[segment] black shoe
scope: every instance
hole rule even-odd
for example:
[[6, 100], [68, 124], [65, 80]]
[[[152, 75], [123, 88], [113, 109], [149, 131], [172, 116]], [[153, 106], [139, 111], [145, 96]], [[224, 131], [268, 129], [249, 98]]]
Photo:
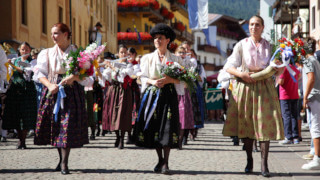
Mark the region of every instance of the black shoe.
[[70, 172], [67, 168], [66, 170], [61, 170], [61, 174], [64, 175], [70, 174]]
[[262, 170], [261, 175], [264, 177], [270, 177], [270, 174], [268, 169], [267, 167], [266, 171], [263, 172]]
[[55, 171], [61, 171], [61, 167], [59, 162], [57, 166], [55, 169]]
[[159, 163], [155, 166], [154, 171], [156, 173], [160, 173], [161, 172], [161, 168], [162, 162], [157, 162]]
[[189, 144], [187, 143], [187, 139], [185, 138], [183, 138], [182, 144], [185, 145]]
[[91, 133], [90, 140], [95, 140], [95, 136], [96, 135], [92, 134]]
[[161, 172], [163, 174], [170, 174], [170, 171], [168, 167], [164, 167], [166, 168], [162, 167]]
[[27, 149], [26, 145], [24, 144], [23, 143], [21, 149]]
[[104, 129], [102, 132], [102, 136], [105, 136], [106, 132]]
[[118, 149], [123, 149], [124, 147], [124, 143], [122, 139], [119, 144]]
[[252, 173], [253, 171], [253, 159], [249, 160], [248, 158], [247, 162], [247, 166], [245, 168], [245, 173]]
[[115, 142], [114, 147], [118, 147], [120, 142], [120, 138], [117, 138]]
[[96, 134], [96, 136], [100, 136], [100, 130], [99, 128]]

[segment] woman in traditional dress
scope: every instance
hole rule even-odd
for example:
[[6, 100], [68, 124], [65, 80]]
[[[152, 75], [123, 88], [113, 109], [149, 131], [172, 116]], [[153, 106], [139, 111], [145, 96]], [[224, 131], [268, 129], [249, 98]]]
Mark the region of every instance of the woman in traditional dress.
[[[138, 111], [140, 104], [140, 89], [137, 83], [137, 76], [134, 76], [131, 85], [133, 98], [133, 102], [132, 119], [132, 129], [134, 129], [134, 125], [137, 117]], [[134, 73], [135, 75], [141, 71], [140, 68], [140, 66], [136, 60], [137, 53], [134, 47], [129, 47], [127, 53], [128, 51], [128, 62], [132, 64], [133, 65]], [[133, 144], [134, 140], [134, 139], [130, 130], [128, 133], [127, 144]]]
[[[156, 50], [152, 53], [143, 56], [140, 63], [141, 70], [140, 79], [141, 77], [143, 97], [139, 110], [139, 112], [135, 127], [136, 145], [151, 148], [155, 148], [158, 156], [158, 162], [154, 169], [154, 172], [161, 172], [166, 174], [169, 173], [169, 168], [168, 164], [170, 149], [178, 146], [179, 122], [179, 115], [177, 93], [175, 86], [176, 85], [180, 84], [179, 80], [171, 78], [165, 75], [161, 75], [161, 68], [168, 62], [181, 62], [181, 59], [173, 54], [171, 54], [167, 48], [169, 43], [173, 41], [176, 36], [172, 29], [165, 24], [160, 23], [150, 30], [150, 34], [154, 39], [154, 43]], [[182, 85], [182, 87], [182, 93], [184, 90]]]
[[204, 127], [204, 121], [206, 114], [205, 99], [205, 95], [204, 91], [206, 90], [206, 76], [205, 71], [203, 67], [197, 59], [197, 56], [194, 50], [195, 49], [190, 49], [190, 53], [191, 58], [190, 61], [194, 63], [196, 67], [196, 71], [200, 77], [201, 80], [197, 80], [195, 81], [196, 87], [195, 86], [196, 91], [192, 94], [191, 98], [193, 103], [193, 108], [195, 124], [194, 128], [191, 132], [191, 140], [195, 140], [196, 136], [197, 138], [198, 129]]
[[35, 128], [36, 121], [37, 115], [37, 102], [36, 91], [34, 83], [28, 78], [23, 66], [19, 62], [30, 63], [32, 59], [30, 55], [31, 49], [30, 45], [26, 42], [23, 42], [19, 47], [19, 53], [20, 57], [14, 60], [14, 62], [9, 62], [15, 66], [13, 75], [11, 79], [11, 84], [6, 94], [7, 96], [5, 100], [5, 106], [3, 118], [3, 129], [17, 129], [19, 141], [16, 149], [26, 149], [25, 139], [29, 130]]
[[[261, 175], [268, 178], [270, 175], [267, 162], [269, 149], [270, 140], [279, 140], [284, 139], [284, 132], [278, 95], [273, 82], [272, 78], [256, 81], [250, 77], [250, 74], [260, 71], [267, 67], [270, 61], [271, 49], [269, 42], [261, 37], [264, 27], [264, 20], [259, 16], [253, 16], [249, 22], [250, 37], [242, 40], [235, 46], [232, 54], [228, 59], [224, 69], [229, 73], [235, 76], [239, 79], [234, 86], [227, 113], [227, 119], [224, 126], [223, 135], [228, 136], [237, 136], [243, 140], [247, 156], [247, 165], [245, 169], [245, 173], [251, 173], [253, 169], [253, 161], [252, 154], [253, 140], [259, 140], [261, 152]], [[283, 68], [279, 69], [275, 68], [277, 71], [276, 75], [282, 74]], [[242, 70], [237, 70], [238, 66], [242, 68]]]
[[[184, 94], [182, 95], [178, 95], [179, 107], [179, 119], [180, 123], [179, 142], [179, 148], [181, 151], [183, 142], [184, 140], [184, 145], [186, 145], [188, 134], [190, 130], [194, 129], [194, 116], [193, 112], [191, 99], [189, 90], [188, 89], [185, 84], [184, 90]], [[189, 68], [193, 66], [189, 59], [186, 59], [186, 49], [181, 46], [180, 46], [175, 50], [175, 55], [182, 58], [182, 63], [181, 65], [187, 68]]]
[[[38, 61], [36, 66], [38, 70], [37, 77], [44, 86], [39, 107], [34, 143], [37, 145], [45, 145], [50, 144], [53, 146], [57, 147], [59, 155], [59, 162], [55, 170], [60, 171], [64, 175], [70, 173], [68, 167], [68, 160], [71, 148], [78, 148], [88, 143], [88, 123], [85, 102], [84, 86], [89, 86], [93, 84], [92, 78], [87, 78], [80, 80], [78, 75], [71, 75], [65, 78], [61, 77], [67, 72], [63, 65], [64, 61], [70, 52], [76, 50], [74, 45], [70, 44], [71, 32], [68, 27], [68, 26], [62, 23], [56, 23], [51, 30], [51, 37], [55, 45], [56, 46], [41, 51], [38, 57]], [[66, 95], [64, 99], [64, 108], [59, 110], [57, 113], [57, 120], [55, 120], [55, 116], [53, 113], [54, 107], [57, 100], [57, 94], [62, 85]]]
[[116, 140], [114, 146], [120, 149], [124, 149], [124, 140], [125, 132], [131, 131], [132, 117], [133, 100], [132, 89], [132, 82], [133, 68], [132, 64], [126, 64], [127, 56], [127, 46], [120, 44], [119, 47], [119, 62], [111, 63], [107, 62], [106, 68], [100, 77], [101, 85], [105, 84], [105, 81], [109, 81], [112, 85], [108, 88], [104, 102], [103, 109], [103, 115], [102, 124], [103, 130], [115, 131], [116, 135]]

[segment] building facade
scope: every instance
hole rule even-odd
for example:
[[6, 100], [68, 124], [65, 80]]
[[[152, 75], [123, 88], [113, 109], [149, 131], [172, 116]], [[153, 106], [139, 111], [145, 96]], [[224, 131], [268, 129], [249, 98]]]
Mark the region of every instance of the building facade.
[[[189, 24], [187, 6], [187, 0], [123, 0], [118, 2], [118, 44], [124, 44], [130, 47], [134, 47], [137, 51], [141, 55], [148, 53], [154, 50], [153, 40], [149, 33], [151, 29], [155, 24], [159, 23], [163, 23], [167, 24], [172, 27], [175, 32], [177, 36], [175, 41], [171, 45], [171, 49], [173, 49], [180, 45], [182, 41], [187, 41], [193, 44], [193, 40]], [[139, 35], [136, 33], [139, 32]]]
[[89, 42], [90, 32], [95, 24], [99, 22], [103, 25], [102, 32], [103, 42], [108, 42], [106, 49], [106, 51], [116, 52], [117, 42], [116, 36], [117, 30], [117, 4], [116, 0], [37, 0], [0, 0], [0, 15], [2, 24], [2, 28], [0, 30], [0, 43], [7, 42], [16, 48], [20, 43], [25, 41], [29, 43], [32, 47], [37, 48], [41, 47], [45, 48], [53, 46], [53, 43], [51, 39], [51, 27], [58, 22], [62, 22], [71, 27], [72, 35], [72, 43], [78, 46], [85, 47]]
[[270, 42], [271, 41], [274, 39], [274, 27], [273, 14], [273, 10], [272, 5], [274, 4], [275, 0], [260, 0], [260, 15], [264, 20], [264, 30], [262, 36], [265, 39]]
[[225, 15], [217, 14], [209, 14], [208, 18], [209, 22], [208, 26], [216, 26], [216, 34], [214, 34], [215, 38], [215, 42], [211, 42], [211, 44], [208, 44], [208, 40], [203, 31], [200, 30], [194, 31], [194, 35], [195, 41], [193, 47], [197, 53], [198, 59], [204, 67], [206, 71], [206, 75], [209, 76], [217, 74], [224, 64], [228, 56], [231, 55], [234, 44], [243, 38], [247, 37], [247, 35], [239, 23], [237, 19]]
[[[310, 36], [318, 40], [320, 39], [320, 1], [318, 0], [311, 0], [309, 1], [310, 5], [310, 10], [309, 8], [310, 13], [309, 17], [310, 21]], [[319, 50], [319, 47], [318, 48]]]

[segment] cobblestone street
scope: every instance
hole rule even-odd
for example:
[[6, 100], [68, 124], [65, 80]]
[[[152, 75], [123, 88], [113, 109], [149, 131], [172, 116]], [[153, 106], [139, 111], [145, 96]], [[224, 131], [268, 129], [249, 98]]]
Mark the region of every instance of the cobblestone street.
[[[7, 143], [0, 142], [0, 179], [109, 179], [201, 179], [264, 179], [260, 174], [260, 152], [254, 153], [254, 173], [249, 175], [244, 174], [244, 168], [246, 164], [246, 158], [245, 153], [242, 149], [242, 144], [239, 146], [234, 146], [229, 137], [223, 137], [221, 133], [224, 124], [208, 122], [205, 126], [205, 128], [200, 130], [196, 141], [189, 141], [188, 145], [184, 146], [182, 151], [175, 149], [171, 151], [169, 166], [171, 171], [171, 175], [165, 175], [153, 173], [153, 169], [157, 162], [157, 158], [155, 150], [145, 149], [137, 147], [133, 145], [125, 145], [123, 151], [113, 147], [115, 138], [115, 134], [108, 134], [104, 137], [100, 136], [82, 148], [78, 149], [72, 149], [69, 160], [69, 168], [72, 174], [64, 176], [57, 172], [53, 171], [58, 161], [58, 157], [57, 150], [50, 146], [37, 146], [33, 145], [33, 138], [27, 138], [27, 150], [15, 150], [17, 139], [8, 139]], [[308, 161], [301, 159], [302, 155], [307, 154], [309, 149], [308, 145], [310, 136], [308, 132], [303, 132], [304, 141], [297, 145], [288, 145], [284, 146], [280, 145], [275, 141], [271, 142], [269, 158], [269, 169], [273, 179], [319, 179], [320, 171], [306, 171], [301, 169], [301, 166]]]

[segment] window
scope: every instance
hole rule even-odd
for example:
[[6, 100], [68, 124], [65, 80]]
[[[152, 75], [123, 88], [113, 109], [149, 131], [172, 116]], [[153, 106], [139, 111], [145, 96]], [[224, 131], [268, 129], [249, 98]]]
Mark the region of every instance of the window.
[[201, 63], [201, 56], [198, 56], [198, 59]]
[[102, 17], [103, 14], [103, 12], [104, 2], [102, 0], [100, 0], [100, 19], [103, 19], [103, 15]]
[[82, 37], [81, 39], [82, 33], [82, 28], [80, 24], [79, 27], [79, 46], [83, 45], [82, 44]]
[[97, 18], [98, 16], [99, 5], [98, 0], [96, 0], [96, 14]]
[[269, 17], [272, 17], [273, 11], [273, 9], [271, 5], [269, 8]]
[[205, 55], [204, 57], [204, 63], [206, 64], [207, 61], [207, 57]]
[[199, 37], [197, 37], [197, 44], [200, 45], [201, 43], [201, 38]]
[[85, 31], [85, 45], [89, 44], [88, 43], [88, 39], [89, 39], [88, 35], [88, 31]]
[[106, 19], [106, 23], [109, 29], [110, 25], [109, 24], [109, 6], [107, 3], [106, 10], [106, 15], [107, 15]]
[[148, 24], [145, 24], [145, 32], [146, 32], [150, 31], [148, 29]]
[[117, 29], [116, 24], [117, 23], [115, 14], [113, 14], [113, 20], [114, 18], [113, 25], [114, 29], [113, 30], [114, 33], [118, 31], [117, 30], [116, 27]]
[[42, 0], [42, 33], [47, 34], [47, 5], [46, 0]]
[[75, 18], [73, 18], [72, 25], [72, 40], [73, 44], [76, 44], [76, 22]]
[[112, 8], [110, 12], [111, 12], [110, 18], [112, 19], [110, 20], [111, 26], [111, 31], [113, 31], [113, 15]]
[[312, 21], [312, 29], [315, 29], [315, 6], [313, 6], [312, 9], [312, 13], [311, 17]]
[[122, 23], [118, 22], [118, 32], [121, 32], [121, 24]]
[[58, 18], [59, 22], [63, 23], [63, 8], [59, 6], [59, 20]]
[[216, 64], [216, 58], [213, 58], [213, 64]]
[[21, 0], [21, 23], [25, 25], [27, 25], [27, 0]]

